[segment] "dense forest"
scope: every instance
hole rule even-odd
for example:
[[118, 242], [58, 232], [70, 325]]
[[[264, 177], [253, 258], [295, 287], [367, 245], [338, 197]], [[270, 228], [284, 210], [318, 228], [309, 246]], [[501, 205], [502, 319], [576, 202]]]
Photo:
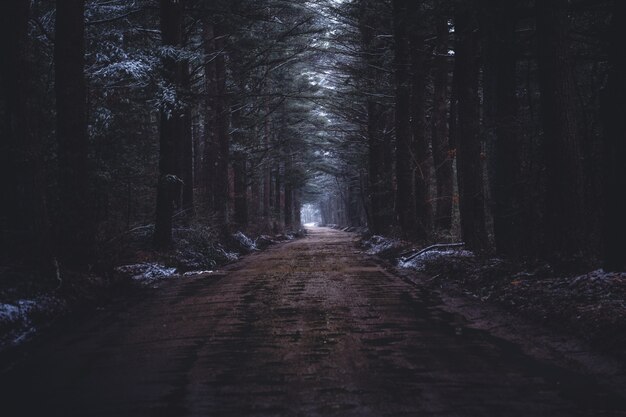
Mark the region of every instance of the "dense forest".
[[4, 276], [26, 269], [51, 282], [70, 271], [81, 273], [112, 267], [129, 239], [141, 233], [143, 251], [170, 251], [182, 240], [220, 241], [239, 231], [255, 236], [297, 231], [305, 221], [363, 229], [420, 243], [463, 242], [469, 250], [515, 260], [539, 259], [581, 268], [626, 271], [626, 162], [626, 79], [626, 58], [620, 34], [626, 21], [626, 3], [618, 0], [132, 0], [6, 0], [1, 3], [0, 178], [0, 263]]

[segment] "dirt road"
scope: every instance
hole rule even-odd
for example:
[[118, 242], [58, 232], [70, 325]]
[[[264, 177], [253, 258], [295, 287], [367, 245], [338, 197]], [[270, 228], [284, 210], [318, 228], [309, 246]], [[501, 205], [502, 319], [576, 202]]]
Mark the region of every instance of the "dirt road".
[[222, 274], [191, 279], [183, 278], [160, 289], [143, 301], [103, 313], [41, 344], [18, 367], [0, 377], [0, 415], [7, 416], [255, 416], [619, 416], [626, 415], [624, 402], [581, 376], [541, 363], [520, 353], [516, 348], [485, 333], [462, 328], [461, 322], [438, 308], [439, 301], [386, 271], [356, 248], [353, 235], [328, 229], [313, 229], [308, 237], [254, 254]]

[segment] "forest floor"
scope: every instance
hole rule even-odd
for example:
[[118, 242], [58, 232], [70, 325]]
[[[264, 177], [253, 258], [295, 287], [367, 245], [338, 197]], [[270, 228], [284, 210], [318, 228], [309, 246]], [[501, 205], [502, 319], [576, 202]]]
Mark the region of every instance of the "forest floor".
[[463, 249], [435, 249], [409, 260], [404, 259], [402, 254], [412, 253], [413, 244], [395, 239], [373, 236], [362, 241], [362, 245], [370, 254], [374, 254], [389, 262], [397, 271], [421, 286], [435, 292], [452, 296], [461, 296], [475, 301], [479, 304], [501, 307], [511, 315], [520, 315], [553, 331], [570, 333], [582, 339], [593, 348], [626, 360], [626, 273], [607, 273], [601, 270], [596, 270], [582, 274], [562, 272], [546, 263], [528, 263], [522, 264], [491, 257], [479, 257]]
[[[626, 416], [626, 375], [623, 365], [594, 354], [575, 341], [545, 333], [537, 340], [534, 326], [509, 319], [484, 305], [475, 303], [471, 297], [456, 298], [422, 285], [414, 277], [399, 273], [358, 247], [358, 235], [317, 227], [306, 237], [254, 253], [216, 273], [203, 273], [184, 280], [169, 280], [157, 288], [145, 287], [142, 293], [75, 321], [69, 322], [27, 347], [22, 358], [0, 374], [3, 415], [17, 416], [328, 416], [558, 416]], [[545, 346], [560, 346], [563, 357], [547, 351]]]

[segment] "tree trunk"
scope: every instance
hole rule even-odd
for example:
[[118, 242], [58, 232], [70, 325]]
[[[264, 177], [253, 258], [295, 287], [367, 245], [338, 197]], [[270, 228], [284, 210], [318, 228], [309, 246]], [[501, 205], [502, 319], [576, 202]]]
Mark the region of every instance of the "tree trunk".
[[287, 228], [293, 225], [293, 196], [292, 177], [291, 179], [292, 171], [292, 158], [289, 148], [285, 157], [285, 170], [284, 193], [284, 223]]
[[432, 148], [437, 190], [435, 224], [439, 229], [450, 230], [452, 223], [453, 167], [448, 134], [448, 96], [447, 92], [448, 86], [448, 56], [449, 45], [448, 41], [449, 35], [448, 22], [447, 18], [438, 18], [437, 23], [437, 42], [434, 61], [434, 91], [432, 121]]
[[626, 234], [626, 201], [623, 197], [623, 192], [626, 188], [626, 109], [623, 104], [623, 100], [626, 95], [626, 55], [623, 49], [623, 33], [626, 22], [626, 2], [615, 0], [611, 38], [612, 43], [609, 60], [610, 67], [607, 87], [604, 93], [602, 110], [605, 128], [604, 135], [604, 228], [603, 232], [604, 248], [604, 270], [622, 272], [626, 271], [626, 246], [623, 241]]
[[462, 236], [468, 248], [477, 251], [485, 250], [488, 244], [485, 221], [481, 142], [480, 137], [480, 107], [479, 84], [480, 67], [479, 62], [479, 45], [477, 31], [477, 19], [473, 11], [458, 3], [455, 15], [456, 52], [455, 81], [458, 87], [458, 104], [457, 171], [459, 187], [460, 201], [461, 228]]
[[[248, 196], [247, 197], [248, 185], [247, 158], [245, 152], [238, 150], [233, 153], [231, 159], [233, 183], [232, 181], [233, 191], [233, 220], [238, 226], [243, 228], [247, 226], [249, 217]], [[242, 127], [242, 110], [240, 106], [236, 105], [231, 108], [231, 117], [232, 133], [231, 138], [234, 144], [241, 146], [245, 140]]]
[[364, 87], [369, 94], [366, 105], [367, 109], [368, 166], [368, 202], [370, 209], [369, 221], [368, 225], [372, 233], [379, 234], [385, 233], [393, 225], [394, 209], [393, 204], [394, 200], [392, 183], [393, 171], [392, 165], [386, 161], [387, 157], [392, 160], [391, 149], [391, 136], [385, 133], [386, 124], [385, 111], [385, 106], [373, 97], [381, 87], [383, 75], [380, 69], [384, 66], [378, 50], [380, 42], [374, 29], [379, 25], [379, 17], [374, 9], [374, 2], [365, 0], [360, 3], [359, 20], [359, 28], [366, 67], [366, 79]]
[[493, 199], [494, 233], [497, 253], [504, 256], [514, 257], [529, 254], [531, 247], [524, 239], [523, 212], [521, 166], [517, 119], [516, 73], [517, 51], [515, 37], [516, 21], [516, 2], [505, 2], [490, 0], [484, 14], [486, 38], [485, 69], [485, 85], [484, 104], [487, 130], [491, 132], [489, 136], [490, 160], [490, 181]]
[[264, 132], [263, 136], [264, 138], [265, 156], [265, 160], [263, 164], [263, 217], [265, 222], [269, 223], [271, 206], [271, 171], [270, 148], [270, 113], [269, 98], [267, 98], [265, 102], [265, 107]]
[[89, 194], [88, 138], [86, 108], [86, 88], [84, 75], [85, 57], [85, 19], [84, 14], [85, 4], [84, 0], [68, 0], [57, 2], [56, 17], [54, 58], [55, 66], [55, 91], [57, 107], [57, 129], [60, 215], [58, 233], [60, 262], [67, 267], [86, 267], [94, 259], [95, 227], [94, 211]]
[[[163, 103], [160, 117], [159, 182], [157, 193], [157, 203], [154, 241], [156, 248], [166, 248], [172, 245], [172, 219], [175, 202], [179, 201], [181, 185], [179, 152], [181, 148], [179, 142], [184, 129], [184, 115], [175, 103]], [[183, 2], [174, 0], [161, 0], [161, 26], [162, 42], [164, 46], [178, 47], [182, 46], [182, 20]], [[182, 81], [182, 64], [175, 56], [164, 56], [163, 61], [163, 73], [165, 81], [179, 94]]]
[[412, 71], [411, 106], [412, 115], [411, 120], [412, 126], [412, 154], [415, 160], [414, 181], [414, 188], [416, 208], [416, 221], [415, 237], [419, 239], [426, 239], [432, 228], [432, 212], [430, 192], [431, 163], [426, 126], [426, 95], [428, 70], [427, 72], [426, 46], [420, 25], [420, 2], [412, 1], [409, 13], [411, 18], [410, 43], [411, 67]]
[[[191, 105], [186, 104], [183, 115], [183, 123], [181, 140], [182, 144], [181, 161], [181, 166], [183, 186], [182, 193], [182, 206], [185, 216], [193, 217], [194, 213], [194, 154], [193, 150], [194, 146], [193, 140], [192, 111]], [[182, 86], [183, 92], [186, 96], [190, 96], [191, 90], [191, 78], [189, 64], [187, 60], [182, 63]]]
[[576, 121], [577, 113], [575, 107], [576, 100], [574, 79], [570, 57], [568, 33], [569, 31], [568, 0], [544, 0], [537, 2], [538, 20], [537, 24], [539, 51], [539, 66], [543, 129], [546, 157], [547, 192], [546, 223], [546, 252], [551, 255], [569, 257], [581, 255], [585, 247], [584, 184], [580, 135]]
[[26, 47], [30, 0], [6, 1], [0, 7], [0, 44], [3, 54], [0, 63], [0, 111], [2, 116], [0, 138], [0, 187], [7, 198], [0, 206], [0, 258], [3, 263], [15, 262], [24, 248], [21, 241], [26, 238], [25, 233], [19, 233], [23, 228], [21, 210], [24, 202], [20, 190], [20, 181], [21, 177], [20, 168], [24, 145], [25, 114], [24, 92], [27, 88], [23, 76], [26, 72], [24, 54]]
[[299, 229], [301, 228], [302, 224], [301, 213], [302, 205], [301, 190], [299, 190], [294, 193], [294, 204], [293, 202], [294, 210], [294, 225]]
[[244, 153], [238, 153], [233, 155], [233, 164], [234, 183], [233, 181], [234, 189], [234, 220], [237, 225], [241, 227], [246, 227], [248, 223], [248, 212], [247, 189], [247, 180], [246, 157]]
[[270, 163], [270, 167], [269, 188], [269, 196], [270, 200], [269, 204], [270, 208], [270, 219], [271, 221], [272, 216], [273, 218], [276, 198], [276, 194], [274, 176], [274, 171], [272, 167], [273, 162], [274, 164], [273, 159], [268, 163]]
[[33, 126], [33, 111], [31, 102], [35, 93], [32, 87], [32, 64], [27, 57], [29, 48], [27, 36], [30, 7], [30, 0], [11, 0], [0, 5], [0, 48], [4, 52], [0, 70], [0, 186], [7, 198], [6, 202], [0, 205], [0, 262], [6, 264], [23, 262], [29, 265], [43, 270], [51, 266], [50, 228], [47, 213], [45, 193], [45, 176], [42, 143]]
[[276, 222], [280, 223], [281, 219], [282, 204], [281, 203], [281, 189], [282, 185], [281, 180], [281, 166], [280, 162], [277, 162], [275, 169], [274, 185], [274, 189], [275, 195], [274, 194], [275, 201], [274, 205], [275, 213]]
[[207, 61], [204, 67], [205, 75], [205, 111], [204, 120], [203, 175], [202, 179], [204, 183], [203, 189], [208, 207], [213, 210], [216, 206], [215, 199], [217, 184], [216, 180], [217, 176], [217, 157], [218, 153], [217, 138], [217, 115], [216, 111], [217, 91], [216, 66], [214, 56], [217, 52], [215, 43], [214, 24], [206, 17], [203, 22], [203, 32], [205, 52], [207, 57]]
[[359, 181], [358, 177], [349, 180], [349, 184], [347, 188], [348, 208], [347, 214], [348, 226], [357, 227], [361, 226], [361, 213], [360, 194], [361, 192], [358, 185]]
[[291, 227], [293, 223], [293, 190], [286, 182], [285, 187], [284, 196], [284, 223], [287, 228]]
[[393, 194], [390, 175], [386, 172], [384, 159], [385, 155], [385, 147], [391, 145], [384, 140], [389, 138], [383, 132], [384, 124], [383, 109], [381, 105], [373, 100], [368, 100], [368, 109], [369, 177], [369, 191], [371, 210], [371, 219], [372, 223], [370, 226], [372, 233], [381, 234], [388, 230], [393, 223], [392, 219], [393, 209]]
[[216, 186], [214, 198], [215, 203], [214, 208], [218, 218], [218, 222], [222, 228], [222, 232], [226, 234], [229, 221], [229, 179], [228, 172], [230, 137], [229, 129], [230, 127], [230, 109], [228, 102], [226, 83], [226, 63], [224, 50], [225, 44], [224, 39], [226, 35], [224, 29], [221, 25], [215, 25], [215, 43], [218, 54], [215, 60], [216, 70], [216, 98], [215, 102], [217, 142], [216, 147], [217, 152], [216, 159]]
[[396, 91], [395, 120], [396, 144], [396, 180], [397, 184], [396, 205], [396, 212], [398, 219], [398, 223], [404, 235], [413, 237], [416, 229], [416, 219], [413, 180], [413, 166], [411, 156], [410, 93], [409, 66], [409, 54], [407, 30], [408, 10], [408, 0], [393, 0], [393, 28], [395, 45], [394, 60]]

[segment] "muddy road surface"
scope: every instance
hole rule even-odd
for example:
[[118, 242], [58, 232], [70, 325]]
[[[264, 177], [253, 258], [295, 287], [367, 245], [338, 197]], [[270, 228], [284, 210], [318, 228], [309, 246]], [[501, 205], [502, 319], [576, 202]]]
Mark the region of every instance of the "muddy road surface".
[[309, 236], [250, 256], [221, 274], [174, 280], [140, 301], [109, 309], [40, 341], [19, 364], [0, 376], [0, 416], [26, 416], [116, 416], [482, 416], [626, 416], [624, 400], [581, 375], [539, 362], [521, 353], [516, 347], [483, 332], [463, 328], [462, 321], [441, 311], [438, 299], [388, 272], [356, 248], [355, 235], [323, 228], [311, 230]]

